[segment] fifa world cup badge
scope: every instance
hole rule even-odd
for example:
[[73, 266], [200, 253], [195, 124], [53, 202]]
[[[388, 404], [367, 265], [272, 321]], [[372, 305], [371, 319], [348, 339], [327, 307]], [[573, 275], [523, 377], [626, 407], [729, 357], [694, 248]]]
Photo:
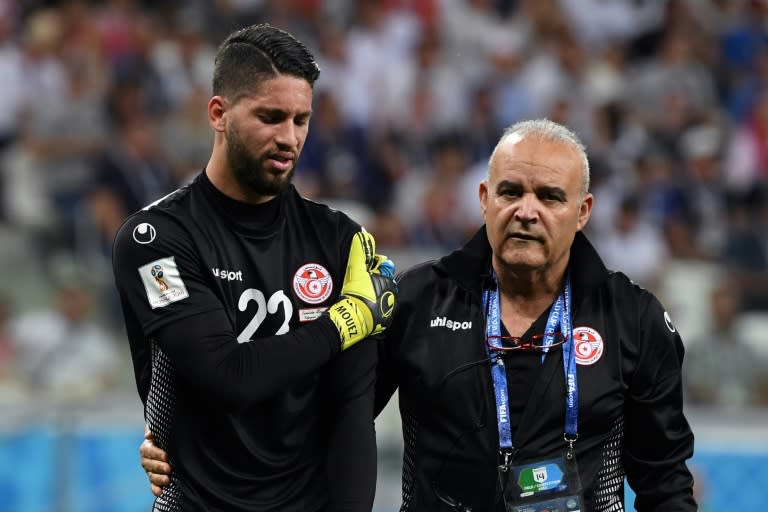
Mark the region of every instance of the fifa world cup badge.
[[139, 274], [145, 290], [147, 294], [147, 298], [152, 309], [166, 306], [189, 297], [189, 293], [182, 278], [173, 256], [159, 259], [148, 263], [138, 268]]

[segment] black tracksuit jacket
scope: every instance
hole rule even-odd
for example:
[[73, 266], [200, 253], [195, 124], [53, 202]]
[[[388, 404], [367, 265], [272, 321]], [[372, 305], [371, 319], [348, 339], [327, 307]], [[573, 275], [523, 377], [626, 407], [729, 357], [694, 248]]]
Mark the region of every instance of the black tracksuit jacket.
[[[504, 510], [498, 482], [499, 445], [494, 394], [485, 342], [485, 316], [481, 291], [489, 284], [490, 249], [484, 226], [464, 247], [439, 260], [418, 265], [400, 276], [396, 318], [380, 345], [376, 405], [379, 412], [398, 387], [404, 442], [402, 511], [471, 510], [475, 512]], [[682, 411], [681, 368], [684, 345], [661, 304], [652, 294], [631, 282], [623, 273], [608, 271], [585, 236], [578, 232], [570, 253], [574, 336], [587, 342], [576, 350], [579, 402], [578, 439], [574, 445], [586, 504], [584, 511], [624, 511], [624, 476], [637, 495], [635, 506], [638, 511], [695, 511], [697, 507], [692, 495], [693, 480], [685, 462], [693, 453], [693, 435]], [[539, 356], [507, 365], [510, 402], [513, 418], [514, 461], [528, 461], [555, 456], [564, 452], [565, 390], [562, 350], [552, 349], [542, 363]], [[542, 332], [548, 311], [526, 333]], [[516, 379], [516, 368], [534, 377], [528, 381]]]

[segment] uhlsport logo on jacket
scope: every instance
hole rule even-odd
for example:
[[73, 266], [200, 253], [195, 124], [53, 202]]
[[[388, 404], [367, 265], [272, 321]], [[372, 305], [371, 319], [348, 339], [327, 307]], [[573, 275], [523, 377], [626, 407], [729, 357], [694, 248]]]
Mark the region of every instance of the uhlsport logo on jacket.
[[436, 317], [431, 320], [430, 326], [434, 328], [435, 327], [444, 327], [453, 331], [460, 330], [466, 330], [471, 329], [472, 325], [472, 321], [461, 321], [449, 319], [446, 317]]

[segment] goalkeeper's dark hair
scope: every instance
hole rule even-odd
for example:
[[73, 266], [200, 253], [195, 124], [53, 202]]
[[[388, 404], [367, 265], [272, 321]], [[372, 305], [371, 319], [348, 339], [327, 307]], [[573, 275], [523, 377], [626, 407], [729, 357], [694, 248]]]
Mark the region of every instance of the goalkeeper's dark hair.
[[245, 27], [230, 34], [219, 47], [215, 60], [213, 79], [213, 94], [225, 97], [235, 103], [244, 96], [252, 94], [262, 82], [282, 74], [293, 76], [305, 80], [312, 86], [318, 77], [320, 69], [313, 55], [306, 46], [289, 33], [265, 23]]

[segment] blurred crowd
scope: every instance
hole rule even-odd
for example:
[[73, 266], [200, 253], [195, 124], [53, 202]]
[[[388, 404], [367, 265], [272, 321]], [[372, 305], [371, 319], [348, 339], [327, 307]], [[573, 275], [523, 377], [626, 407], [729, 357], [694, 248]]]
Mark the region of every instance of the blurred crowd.
[[[303, 194], [345, 210], [374, 233], [380, 246], [393, 254], [447, 252], [460, 244], [483, 223], [476, 194], [490, 153], [505, 126], [524, 118], [547, 117], [573, 128], [585, 142], [590, 156], [595, 209], [587, 233], [609, 265], [660, 296], [686, 343], [686, 400], [699, 405], [768, 407], [768, 0], [129, 0], [0, 0], [0, 223], [4, 272], [24, 276], [6, 280], [0, 312], [0, 382], [18, 388], [82, 395], [132, 383], [109, 264], [111, 239], [124, 217], [172, 190], [203, 170], [213, 141], [206, 115], [216, 46], [231, 29], [262, 20], [292, 32], [313, 50], [321, 67], [309, 136], [294, 181]], [[43, 283], [36, 302], [26, 276]]]

